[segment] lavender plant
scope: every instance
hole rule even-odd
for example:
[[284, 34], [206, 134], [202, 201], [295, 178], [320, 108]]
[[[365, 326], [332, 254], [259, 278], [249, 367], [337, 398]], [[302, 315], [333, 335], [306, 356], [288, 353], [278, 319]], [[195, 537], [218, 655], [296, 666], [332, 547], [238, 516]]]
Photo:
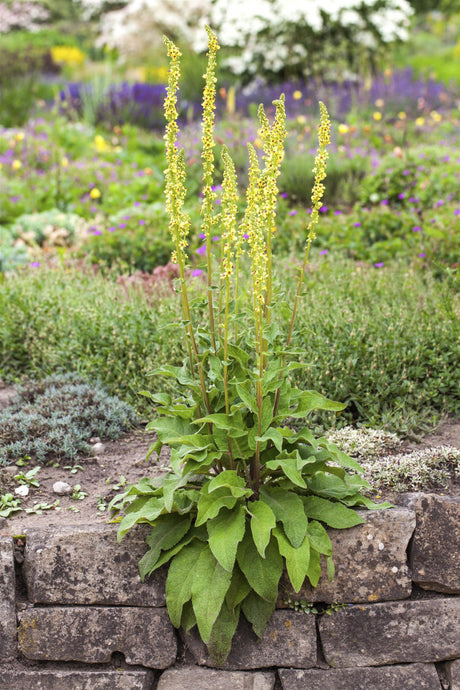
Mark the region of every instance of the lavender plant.
[[[119, 526], [120, 540], [137, 523], [148, 523], [153, 527], [146, 541], [149, 548], [139, 563], [143, 578], [170, 561], [166, 587], [167, 606], [172, 625], [190, 630], [194, 625], [217, 663], [223, 663], [228, 654], [241, 612], [260, 637], [275, 607], [279, 583], [285, 565], [294, 591], [299, 591], [306, 576], [315, 587], [321, 574], [320, 555], [325, 556], [329, 578], [334, 574], [331, 543], [324, 525], [344, 529], [364, 521], [352, 508], [356, 506], [379, 507], [359, 492], [370, 485], [360, 476], [361, 466], [325, 438], [315, 439], [307, 425], [295, 432], [287, 422], [307, 417], [314, 409], [340, 411], [345, 407], [315, 391], [295, 389], [289, 375], [298, 365], [292, 343], [302, 282], [322, 203], [329, 137], [329, 117], [322, 103], [311, 212], [304, 257], [285, 339], [272, 315], [276, 305], [272, 276], [272, 238], [275, 232], [277, 187], [286, 133], [283, 95], [274, 103], [276, 111], [272, 125], [260, 107], [259, 116], [263, 155], [260, 162], [253, 146], [248, 144], [250, 164], [245, 213], [237, 222], [238, 190], [234, 166], [228, 151], [224, 149], [221, 212], [215, 213], [213, 182], [214, 142], [215, 59], [218, 48], [216, 37], [208, 28], [208, 64], [203, 102], [202, 151], [203, 174], [201, 229], [207, 244], [207, 328], [200, 327], [187, 284], [186, 269], [190, 219], [184, 209], [186, 171], [183, 152], [175, 145], [178, 131], [176, 102], [180, 67], [180, 50], [166, 38], [170, 67], [166, 102], [166, 202], [174, 248], [174, 261], [179, 267], [182, 312], [188, 355], [182, 367], [165, 366], [156, 373], [176, 378], [184, 390], [179, 399], [163, 393], [151, 395], [161, 414], [146, 427], [159, 437], [149, 450], [159, 452], [164, 444], [171, 448], [171, 469], [164, 476], [142, 480], [117, 497], [111, 504], [113, 511], [125, 511]], [[218, 225], [221, 233], [221, 257], [217, 276], [212, 274], [211, 239]], [[251, 289], [249, 297], [243, 293], [240, 273], [244, 266], [244, 239], [248, 239]]]

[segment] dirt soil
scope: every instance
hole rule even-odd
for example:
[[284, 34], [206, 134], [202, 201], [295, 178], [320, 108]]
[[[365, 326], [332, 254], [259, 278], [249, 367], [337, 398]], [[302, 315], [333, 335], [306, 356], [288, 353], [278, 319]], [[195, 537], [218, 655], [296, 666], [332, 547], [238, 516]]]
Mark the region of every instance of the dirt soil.
[[[140, 428], [129, 433], [117, 441], [106, 441], [102, 439], [104, 450], [94, 457], [79, 460], [76, 464], [82, 467], [74, 473], [62, 467], [41, 467], [36, 476], [39, 488], [30, 487], [29, 495], [21, 500], [22, 510], [5, 519], [0, 517], [0, 535], [25, 535], [29, 529], [38, 527], [106, 522], [111, 519], [106, 506], [116, 494], [123, 490], [123, 484], [137, 483], [142, 477], [156, 475], [164, 472], [169, 460], [168, 450], [164, 448], [159, 459], [155, 453], [146, 461], [147, 452], [154, 439], [153, 435]], [[460, 448], [460, 419], [448, 419], [433, 432], [425, 436], [421, 443], [405, 444], [404, 449], [408, 451], [444, 445]], [[10, 466], [0, 469], [0, 493], [13, 492], [18, 483], [13, 476], [20, 471], [26, 472], [34, 467], [33, 463], [25, 467]], [[80, 500], [69, 495], [59, 496], [53, 492], [53, 484], [62, 480], [72, 486], [79, 485], [86, 496]], [[14, 393], [13, 387], [0, 388], [0, 411], [7, 405]], [[56, 504], [54, 508], [44, 510], [41, 514], [24, 512], [26, 508], [33, 508], [36, 503]], [[439, 489], [438, 493], [450, 493], [445, 489]]]

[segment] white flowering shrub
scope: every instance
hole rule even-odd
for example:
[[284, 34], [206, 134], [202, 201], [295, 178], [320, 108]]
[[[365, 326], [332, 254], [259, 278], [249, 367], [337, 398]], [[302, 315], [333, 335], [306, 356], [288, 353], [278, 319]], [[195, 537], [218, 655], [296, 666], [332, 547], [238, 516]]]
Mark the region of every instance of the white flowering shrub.
[[245, 0], [213, 0], [210, 21], [218, 34], [222, 45], [233, 49], [238, 53], [228, 59], [228, 64], [233, 71], [247, 81], [257, 75], [269, 78], [278, 77], [308, 77], [312, 75], [335, 78], [336, 69], [356, 71], [360, 63], [369, 61], [382, 46], [397, 40], [407, 40], [412, 8], [407, 0], [314, 0], [254, 0], [250, 3]]
[[9, 32], [13, 30], [37, 31], [50, 16], [48, 10], [38, 3], [19, 0], [14, 0], [12, 3], [0, 2], [0, 34]]
[[[104, 14], [99, 42], [115, 48], [124, 56], [144, 55], [146, 48], [158, 45], [163, 32], [177, 40], [188, 42], [194, 50], [204, 50], [202, 25], [206, 23], [213, 27], [227, 55], [227, 65], [244, 81], [249, 81], [257, 75], [268, 78], [303, 77], [319, 74], [324, 78], [337, 76], [330, 69], [356, 72], [360, 63], [370, 64], [370, 60], [385, 44], [408, 37], [409, 20], [413, 11], [408, 0], [285, 0], [189, 0], [185, 3], [181, 0], [129, 0], [122, 9]], [[94, 12], [104, 4], [100, 0], [81, 0], [83, 7]]]

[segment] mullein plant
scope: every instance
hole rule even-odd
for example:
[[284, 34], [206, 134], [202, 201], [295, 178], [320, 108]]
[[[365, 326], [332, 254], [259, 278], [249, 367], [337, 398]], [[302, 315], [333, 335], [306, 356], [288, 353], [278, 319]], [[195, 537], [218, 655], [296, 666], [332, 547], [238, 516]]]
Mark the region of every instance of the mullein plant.
[[[217, 666], [226, 660], [241, 613], [260, 638], [276, 605], [279, 582], [285, 568], [293, 589], [298, 593], [306, 577], [313, 587], [319, 583], [323, 555], [330, 579], [334, 573], [331, 543], [325, 527], [347, 528], [364, 522], [354, 507], [381, 508], [359, 492], [368, 487], [359, 464], [325, 438], [315, 439], [308, 426], [293, 431], [287, 422], [307, 417], [314, 410], [342, 411], [344, 405], [328, 399], [316, 391], [301, 391], [292, 386], [289, 373], [298, 366], [298, 352], [291, 347], [303, 278], [323, 196], [330, 123], [326, 107], [322, 104], [311, 213], [306, 235], [306, 249], [293, 305], [281, 304], [289, 324], [286, 337], [274, 317], [272, 238], [276, 229], [277, 184], [286, 134], [284, 96], [275, 101], [276, 113], [271, 126], [261, 106], [259, 116], [263, 154], [261, 162], [252, 144], [248, 144], [250, 165], [245, 211], [240, 221], [237, 177], [229, 152], [223, 148], [223, 176], [220, 212], [215, 212], [213, 127], [214, 123], [217, 39], [208, 27], [208, 59], [203, 100], [202, 151], [203, 174], [201, 224], [207, 247], [207, 286], [205, 303], [210, 325], [201, 327], [187, 285], [187, 248], [191, 221], [184, 209], [186, 168], [184, 154], [177, 146], [177, 102], [180, 50], [165, 38], [170, 64], [166, 101], [166, 202], [174, 248], [173, 261], [178, 265], [183, 321], [188, 354], [182, 367], [166, 366], [155, 373], [175, 378], [184, 391], [178, 399], [164, 393], [150, 395], [160, 415], [146, 427], [158, 436], [148, 454], [166, 445], [171, 449], [170, 471], [160, 477], [145, 478], [114, 499], [111, 510], [118, 515], [120, 540], [135, 524], [148, 523], [152, 529], [146, 540], [148, 549], [139, 564], [142, 579], [169, 562], [166, 586], [167, 607], [173, 626], [190, 631], [195, 625]], [[212, 276], [211, 239], [218, 226], [221, 238], [219, 273]], [[251, 270], [249, 294], [243, 290], [241, 277], [247, 245]]]

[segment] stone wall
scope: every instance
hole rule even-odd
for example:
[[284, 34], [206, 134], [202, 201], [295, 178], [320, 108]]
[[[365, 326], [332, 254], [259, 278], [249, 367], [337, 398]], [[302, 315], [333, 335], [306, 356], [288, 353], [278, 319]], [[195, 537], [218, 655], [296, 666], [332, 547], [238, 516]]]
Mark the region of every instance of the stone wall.
[[[116, 525], [99, 524], [28, 531], [25, 540], [14, 540], [0, 532], [0, 690], [55, 690], [66, 687], [75, 690], [196, 690], [275, 690], [395, 690], [460, 690], [460, 499], [428, 494], [405, 495], [404, 505], [388, 511], [362, 511], [366, 523], [345, 531], [330, 530], [337, 575], [332, 583], [322, 578], [316, 591], [307, 586], [296, 596], [285, 582], [281, 588], [278, 606], [260, 642], [243, 621], [238, 628], [230, 655], [223, 669], [215, 669], [198, 635], [174, 631], [165, 608], [165, 572], [155, 573], [146, 584], [140, 581], [137, 564], [145, 549], [143, 529], [130, 533], [120, 545], [116, 543]], [[322, 603], [330, 611], [315, 615], [285, 607], [287, 597]], [[331, 603], [344, 604], [331, 613]]]

